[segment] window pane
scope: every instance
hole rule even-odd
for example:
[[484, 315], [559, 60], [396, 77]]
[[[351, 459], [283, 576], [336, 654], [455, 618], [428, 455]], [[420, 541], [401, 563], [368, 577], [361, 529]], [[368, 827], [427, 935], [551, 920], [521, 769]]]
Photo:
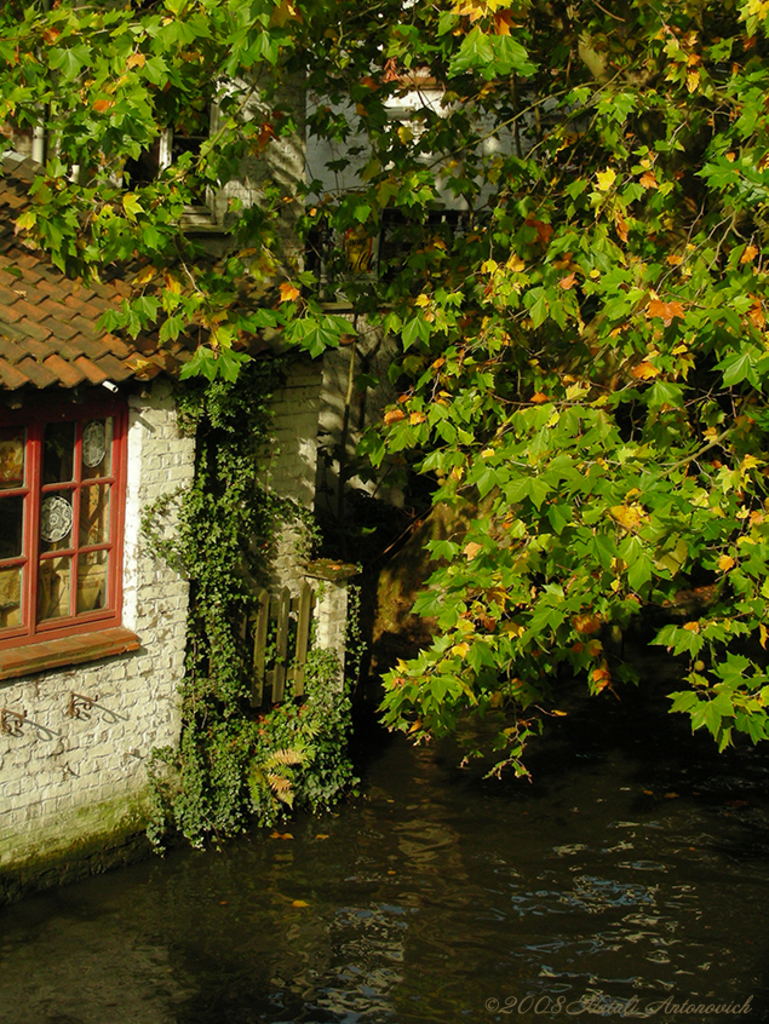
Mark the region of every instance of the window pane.
[[25, 432], [23, 428], [1, 428], [0, 433], [0, 490], [24, 486]]
[[49, 423], [45, 428], [43, 452], [43, 483], [51, 483], [69, 481], [73, 479], [75, 430], [75, 422]]
[[38, 619], [43, 620], [66, 616], [70, 615], [71, 557], [41, 560], [39, 568], [38, 605]]
[[72, 527], [73, 513], [71, 492], [55, 494], [47, 494], [43, 496], [40, 508], [40, 534], [42, 551], [52, 551], [72, 547]]
[[0, 497], [0, 559], [5, 559], [17, 557], [22, 554], [23, 522], [24, 498], [20, 496]]
[[105, 543], [109, 540], [109, 508], [110, 484], [97, 484], [82, 488], [81, 493], [79, 543], [81, 547]]
[[21, 625], [21, 593], [22, 571], [21, 566], [0, 570], [0, 628], [7, 628]]
[[104, 551], [98, 551], [79, 556], [78, 565], [77, 604], [77, 614], [105, 608], [107, 603], [107, 585], [108, 553]]
[[109, 476], [111, 472], [111, 451], [113, 428], [113, 418], [89, 420], [84, 426], [82, 437], [82, 461], [81, 474], [83, 479]]

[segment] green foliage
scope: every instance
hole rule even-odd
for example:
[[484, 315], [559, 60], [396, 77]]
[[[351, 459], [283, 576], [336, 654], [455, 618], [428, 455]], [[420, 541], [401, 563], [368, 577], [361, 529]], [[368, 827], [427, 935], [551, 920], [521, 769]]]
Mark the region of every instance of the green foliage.
[[[360, 318], [400, 339], [401, 354], [389, 371], [403, 393], [362, 447], [375, 465], [395, 459], [431, 480], [436, 500], [470, 509], [471, 528], [434, 545], [435, 572], [417, 608], [439, 620], [440, 635], [432, 647], [388, 676], [384, 720], [419, 739], [454, 729], [459, 715], [500, 715], [498, 751], [522, 773], [524, 745], [543, 712], [559, 709], [559, 679], [577, 674], [595, 694], [631, 677], [609, 654], [605, 635], [644, 609], [674, 607], [682, 589], [708, 594], [695, 618], [660, 632], [656, 643], [690, 662], [688, 684], [673, 704], [725, 746], [738, 731], [760, 740], [765, 730], [764, 673], [769, 557], [767, 474], [769, 114], [769, 4], [764, 0], [624, 0], [619, 5], [541, 0], [428, 0], [416, 4], [166, 0], [137, 12], [130, 6], [60, 4], [47, 13], [36, 6], [0, 14], [0, 118], [27, 129], [44, 120], [57, 142], [19, 231], [49, 248], [59, 265], [86, 273], [140, 254], [154, 268], [114, 324], [134, 333], [159, 320], [167, 337], [192, 324], [205, 342], [194, 368], [208, 377], [235, 378], [238, 360], [221, 357], [241, 331], [272, 331], [314, 355], [339, 342], [348, 322], [323, 307], [322, 296], [342, 292]], [[195, 239], [177, 229], [183, 210], [201, 188], [237, 178], [244, 154], [267, 151], [273, 138], [290, 138], [300, 120], [281, 106], [280, 89], [299, 73], [312, 97], [306, 130], [329, 147], [329, 172], [357, 169], [354, 188], [326, 190], [319, 179], [291, 191], [269, 180], [258, 207], [231, 209], [232, 256], [216, 272], [198, 260]], [[155, 182], [118, 188], [114, 174], [184, 111], [199, 110], [215, 92], [223, 109], [222, 128], [194, 161], [180, 159]], [[304, 237], [326, 236], [325, 283], [280, 252], [281, 218], [289, 206]], [[386, 233], [375, 278], [350, 265], [341, 240], [376, 238]], [[444, 220], [447, 206], [464, 213]]]
[[155, 816], [148, 832], [157, 847], [169, 830], [178, 830], [195, 846], [211, 836], [220, 839], [238, 832], [254, 821], [269, 826], [297, 805], [316, 811], [336, 801], [354, 782], [346, 747], [350, 724], [350, 703], [347, 691], [339, 687], [336, 653], [314, 649], [309, 652], [306, 670], [307, 698], [301, 702], [291, 699], [257, 716], [250, 709], [245, 688], [251, 640], [242, 638], [240, 625], [255, 606], [255, 582], [260, 580], [276, 522], [285, 523], [298, 517], [293, 505], [258, 489], [255, 470], [269, 442], [267, 401], [280, 376], [273, 360], [249, 363], [236, 385], [222, 379], [206, 384], [196, 381], [179, 391], [181, 421], [198, 435], [198, 455], [193, 486], [159, 501], [145, 514], [144, 529], [154, 551], [190, 580], [191, 596], [186, 667], [182, 688], [182, 731], [179, 749], [156, 750], [151, 767]]

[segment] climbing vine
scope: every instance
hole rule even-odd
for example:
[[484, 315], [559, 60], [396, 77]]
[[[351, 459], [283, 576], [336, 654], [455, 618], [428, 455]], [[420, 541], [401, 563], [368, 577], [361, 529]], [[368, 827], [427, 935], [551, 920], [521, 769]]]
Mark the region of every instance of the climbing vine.
[[269, 396], [281, 382], [281, 370], [273, 360], [250, 362], [237, 382], [195, 380], [180, 387], [178, 401], [181, 429], [198, 434], [194, 483], [157, 500], [145, 513], [142, 530], [152, 550], [191, 582], [187, 654], [181, 692], [182, 728], [179, 747], [155, 750], [150, 767], [152, 810], [148, 836], [159, 849], [170, 832], [182, 833], [193, 845], [235, 834], [254, 821], [270, 826], [296, 806], [317, 810], [336, 801], [355, 781], [345, 748], [350, 724], [350, 695], [338, 682], [341, 675], [335, 651], [312, 649], [307, 658], [305, 701], [287, 700], [263, 713], [250, 708], [246, 688], [250, 640], [241, 627], [255, 607], [257, 588], [265, 583], [266, 565], [278, 525], [302, 520], [302, 510], [259, 485], [257, 470], [270, 446]]

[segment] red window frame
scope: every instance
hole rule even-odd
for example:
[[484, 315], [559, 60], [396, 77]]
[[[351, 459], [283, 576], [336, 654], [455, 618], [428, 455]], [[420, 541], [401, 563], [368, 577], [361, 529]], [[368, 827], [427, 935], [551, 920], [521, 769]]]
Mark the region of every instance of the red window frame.
[[[123, 531], [125, 516], [127, 433], [128, 412], [125, 403], [110, 397], [90, 399], [80, 404], [47, 400], [36, 396], [18, 410], [0, 410], [0, 428], [25, 429], [23, 484], [0, 489], [0, 502], [17, 497], [23, 500], [21, 554], [0, 559], [0, 573], [5, 569], [21, 568], [20, 596], [21, 624], [0, 628], [0, 651], [56, 639], [120, 626], [122, 610]], [[48, 426], [74, 422], [75, 434], [71, 480], [43, 483], [45, 430]], [[69, 613], [46, 618], [39, 617], [40, 563], [69, 559], [68, 595]], [[57, 493], [71, 496], [71, 521], [68, 546], [46, 551], [41, 535], [41, 508], [46, 496]], [[112, 419], [109, 474], [85, 476], [82, 456], [83, 430], [89, 421]], [[107, 564], [101, 607], [77, 612], [81, 556], [106, 554]], [[103, 487], [109, 495], [105, 539], [85, 544], [82, 537], [81, 504], [90, 488]]]

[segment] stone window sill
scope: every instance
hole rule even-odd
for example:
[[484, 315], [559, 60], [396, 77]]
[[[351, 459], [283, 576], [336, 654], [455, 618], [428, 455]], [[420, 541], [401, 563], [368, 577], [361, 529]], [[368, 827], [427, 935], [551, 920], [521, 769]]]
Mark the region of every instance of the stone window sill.
[[76, 635], [49, 641], [32, 644], [0, 652], [0, 680], [10, 679], [110, 657], [140, 649], [141, 643], [138, 636], [131, 631], [122, 627], [116, 627], [96, 632]]

